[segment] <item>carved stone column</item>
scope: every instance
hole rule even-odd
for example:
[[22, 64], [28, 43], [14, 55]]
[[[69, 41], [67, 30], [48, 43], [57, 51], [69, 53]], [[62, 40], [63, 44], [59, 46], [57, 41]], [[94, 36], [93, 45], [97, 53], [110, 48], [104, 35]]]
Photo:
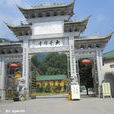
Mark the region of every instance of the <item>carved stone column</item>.
[[1, 100], [5, 100], [5, 79], [4, 81], [5, 77], [5, 73], [4, 75], [5, 71], [5, 66], [4, 57], [2, 56], [0, 56], [0, 94]]
[[28, 51], [28, 39], [24, 39], [23, 44], [23, 78], [25, 81], [25, 91], [27, 95], [27, 99], [29, 96], [29, 62], [28, 58], [29, 60]]
[[74, 49], [75, 51], [74, 44], [74, 37], [72, 36], [71, 35], [69, 39], [70, 53], [70, 63], [71, 77], [72, 81], [75, 83], [79, 80], [77, 80], [76, 67], [76, 61], [75, 54]]
[[71, 73], [70, 71], [71, 75], [71, 86], [70, 84], [71, 88], [71, 96], [72, 100], [79, 99], [80, 99], [80, 90], [78, 78], [77, 74], [76, 63], [75, 51], [74, 42], [74, 38], [75, 37], [71, 36], [69, 38], [70, 54], [70, 69]]
[[103, 68], [102, 55], [101, 51], [97, 51], [96, 57], [97, 61], [97, 65], [98, 75], [99, 87], [101, 85], [103, 80], [104, 80], [103, 73]]
[[101, 90], [101, 86], [102, 82], [104, 79], [103, 72], [103, 68], [102, 55], [101, 50], [97, 50], [96, 53], [97, 66], [98, 76], [98, 87], [99, 85], [98, 90], [99, 96], [100, 98]]

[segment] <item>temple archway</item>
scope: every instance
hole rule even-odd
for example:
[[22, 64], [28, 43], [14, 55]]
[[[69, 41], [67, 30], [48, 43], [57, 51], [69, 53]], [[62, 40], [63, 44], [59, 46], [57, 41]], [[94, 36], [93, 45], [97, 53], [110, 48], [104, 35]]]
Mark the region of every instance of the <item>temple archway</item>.
[[[23, 93], [26, 93], [25, 97], [29, 99], [29, 82], [30, 78], [29, 75], [29, 71], [31, 55], [33, 54], [47, 52], [67, 52], [69, 57], [70, 65], [69, 70], [70, 68], [70, 92], [72, 96], [71, 100], [80, 99], [80, 92], [79, 77], [79, 73], [77, 68], [78, 64], [77, 61], [81, 58], [88, 57], [86, 58], [92, 57], [94, 60], [95, 66], [94, 64], [95, 86], [96, 90], [95, 91], [97, 96], [98, 94], [98, 88], [101, 88], [102, 81], [104, 78], [102, 70], [102, 53], [105, 47], [112, 35], [112, 33], [102, 36], [88, 36], [90, 37], [81, 36], [81, 33], [83, 33], [87, 27], [88, 22], [90, 18], [90, 16], [84, 19], [80, 20], [70, 20], [73, 14], [74, 14], [73, 10], [75, 2], [75, 1], [72, 2], [67, 4], [61, 5], [49, 6], [50, 7], [44, 6], [40, 6], [28, 8], [23, 8], [19, 6], [18, 7], [18, 8], [27, 20], [27, 24], [22, 23], [18, 26], [13, 25], [9, 24], [6, 23], [7, 27], [14, 33], [19, 41], [18, 42], [8, 43], [4, 43], [0, 44], [0, 65], [2, 69], [1, 68], [0, 75], [1, 75], [0, 80], [0, 94], [3, 100], [5, 97], [5, 85], [4, 81], [5, 73], [5, 67], [6, 61], [12, 60], [10, 61], [21, 59], [22, 65], [22, 78], [20, 78], [20, 81], [19, 86], [21, 85], [23, 89], [22, 88]], [[35, 12], [35, 15], [34, 15], [30, 12]], [[53, 16], [55, 12], [56, 11], [57, 11], [55, 16]], [[43, 14], [50, 14], [49, 16]], [[60, 14], [64, 11], [64, 13]], [[11, 49], [8, 48], [11, 47]], [[41, 14], [39, 15], [36, 14]]]

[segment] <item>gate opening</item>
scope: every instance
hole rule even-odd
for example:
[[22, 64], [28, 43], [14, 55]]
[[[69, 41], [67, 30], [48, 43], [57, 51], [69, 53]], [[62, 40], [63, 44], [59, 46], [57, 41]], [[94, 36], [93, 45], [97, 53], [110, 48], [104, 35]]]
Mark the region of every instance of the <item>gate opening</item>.
[[22, 76], [22, 63], [20, 62], [11, 62], [7, 64], [6, 67], [7, 71], [6, 74], [5, 85], [6, 99], [10, 100], [16, 98], [20, 97], [19, 96], [19, 88], [20, 90], [19, 83], [19, 78], [23, 77]]
[[83, 58], [84, 59], [80, 59], [78, 63], [79, 63], [79, 69], [80, 83], [80, 89], [81, 95], [93, 95], [94, 93], [94, 79], [92, 75], [93, 66], [93, 62], [91, 60]]
[[66, 53], [60, 52], [58, 53], [39, 53], [32, 56], [31, 61], [30, 67], [30, 71], [31, 77], [30, 75], [31, 80], [30, 89], [31, 94], [35, 94], [39, 96], [40, 95], [51, 95], [55, 94], [66, 93], [68, 90], [69, 76], [69, 61], [67, 56]]

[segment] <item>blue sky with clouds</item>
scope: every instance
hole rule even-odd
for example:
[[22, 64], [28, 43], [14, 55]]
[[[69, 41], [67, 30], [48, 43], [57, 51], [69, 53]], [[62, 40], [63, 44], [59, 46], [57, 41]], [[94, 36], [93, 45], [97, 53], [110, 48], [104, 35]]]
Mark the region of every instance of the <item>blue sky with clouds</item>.
[[[74, 10], [75, 14], [73, 17], [73, 19], [82, 19], [90, 15], [92, 15], [89, 22], [88, 26], [86, 30], [82, 35], [84, 36], [101, 35], [105, 35], [109, 33], [110, 32], [114, 31], [114, 0], [76, 0], [75, 5], [75, 6]], [[66, 3], [71, 1], [73, 0], [0, 0], [0, 37], [6, 38], [14, 40], [16, 39], [12, 32], [9, 30], [3, 22], [4, 21], [5, 21], [10, 24], [11, 24], [19, 25], [21, 20], [22, 21], [26, 22], [23, 15], [21, 13], [16, 6], [16, 4], [17, 4], [23, 7], [29, 7], [35, 5], [39, 4], [37, 3], [52, 2], [59, 2]], [[113, 36], [107, 45], [105, 49], [105, 52], [112, 50], [114, 50], [114, 34]]]

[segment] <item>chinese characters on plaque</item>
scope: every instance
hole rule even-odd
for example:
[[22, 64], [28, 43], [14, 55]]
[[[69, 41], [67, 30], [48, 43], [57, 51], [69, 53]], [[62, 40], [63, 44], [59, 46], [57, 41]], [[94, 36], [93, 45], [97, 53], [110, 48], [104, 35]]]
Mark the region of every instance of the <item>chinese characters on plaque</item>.
[[30, 41], [29, 46], [31, 48], [44, 47], [51, 47], [62, 46], [63, 44], [63, 40], [61, 39], [53, 39], [55, 40], [51, 39], [53, 40], [49, 39], [51, 40], [38, 40]]

